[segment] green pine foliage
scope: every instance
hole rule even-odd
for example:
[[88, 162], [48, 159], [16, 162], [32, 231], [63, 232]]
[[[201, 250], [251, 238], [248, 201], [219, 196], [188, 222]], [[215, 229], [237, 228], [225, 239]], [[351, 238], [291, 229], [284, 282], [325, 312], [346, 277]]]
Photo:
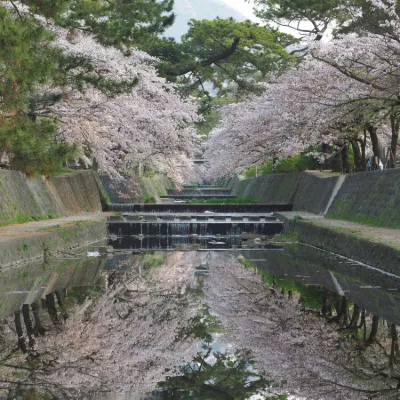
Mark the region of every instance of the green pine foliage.
[[150, 0], [120, 1], [112, 0], [102, 1], [80, 0], [24, 0], [25, 4], [29, 5], [31, 11], [53, 19], [61, 26], [78, 29], [92, 34], [98, 41], [104, 45], [126, 49], [143, 46], [173, 24], [175, 17], [172, 11], [174, 0]]
[[[22, 12], [11, 12], [4, 7], [0, 7], [0, 111], [0, 156], [5, 153], [9, 156], [11, 167], [30, 175], [42, 174], [47, 176], [63, 171], [68, 160], [77, 156], [77, 148], [57, 139], [57, 120], [46, 115], [46, 109], [62, 99], [62, 90], [51, 90], [69, 85], [82, 91], [88, 83], [110, 96], [128, 91], [137, 83], [137, 79], [113, 81], [93, 72], [94, 68], [88, 58], [65, 55], [52, 44], [54, 37], [30, 15]], [[64, 2], [45, 1], [38, 4], [30, 4], [31, 10], [52, 17], [56, 17], [67, 9]], [[38, 92], [39, 87], [49, 89]]]
[[185, 86], [187, 92], [190, 93], [195, 90], [206, 92], [205, 83], [210, 83], [220, 96], [240, 92], [259, 92], [263, 90], [256, 84], [271, 74], [278, 74], [284, 72], [293, 61], [285, 50], [288, 45], [297, 42], [295, 38], [271, 28], [260, 26], [250, 21], [238, 22], [231, 18], [227, 19], [217, 19], [211, 20], [190, 20], [188, 32], [182, 36], [180, 44], [171, 38], [164, 38], [154, 42], [147, 51], [161, 60], [158, 69], [161, 75], [172, 81], [177, 81]]
[[36, 115], [36, 110], [38, 106], [51, 103], [59, 99], [57, 95], [51, 95], [44, 97], [35, 96], [36, 88], [41, 85], [50, 85], [64, 80], [63, 76], [58, 67], [59, 51], [49, 45], [54, 37], [32, 19], [22, 16], [15, 17], [4, 8], [0, 6], [0, 46], [1, 50], [0, 75], [0, 99], [1, 103], [0, 126], [0, 154], [6, 152], [10, 155], [12, 168], [22, 171], [28, 175], [40, 174], [49, 175], [61, 171], [64, 161], [75, 154], [75, 148], [65, 143], [60, 143], [55, 140], [56, 126], [51, 119], [41, 118]]

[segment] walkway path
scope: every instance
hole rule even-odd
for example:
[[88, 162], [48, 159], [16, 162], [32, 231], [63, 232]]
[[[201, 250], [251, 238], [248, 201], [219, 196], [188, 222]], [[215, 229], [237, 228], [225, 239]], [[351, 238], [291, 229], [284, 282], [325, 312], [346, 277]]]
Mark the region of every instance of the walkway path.
[[400, 230], [396, 229], [381, 228], [348, 221], [328, 219], [318, 215], [296, 211], [279, 213], [278, 217], [284, 220], [287, 233], [293, 232], [297, 232], [299, 242], [313, 246], [354, 259], [384, 271], [388, 273], [400, 276]]
[[82, 213], [71, 216], [37, 221], [28, 222], [21, 224], [8, 225], [0, 228], [0, 240], [3, 240], [8, 237], [19, 236], [25, 233], [31, 233], [40, 232], [44, 230], [51, 230], [51, 227], [57, 227], [70, 224], [74, 224], [78, 222], [87, 221], [97, 221], [95, 222], [105, 221], [108, 216], [112, 215], [112, 213], [98, 212], [90, 212], [86, 213]]
[[349, 221], [328, 219], [318, 215], [306, 212], [296, 211], [290, 212], [282, 212], [278, 214], [292, 221], [297, 216], [315, 225], [328, 228], [332, 228], [336, 231], [340, 230], [344, 233], [350, 234], [369, 241], [379, 243], [397, 248], [400, 250], [400, 230], [376, 227], [357, 223]]
[[107, 235], [105, 219], [112, 213], [96, 212], [91, 213], [82, 213], [71, 216], [12, 225], [6, 226], [0, 228], [0, 269], [9, 267], [16, 264], [36, 259], [43, 259], [44, 257], [100, 240], [104, 240]]
[[51, 227], [58, 228], [61, 226], [65, 226], [79, 222], [88, 221], [94, 221], [98, 222], [105, 221], [108, 216], [112, 215], [112, 213], [98, 212], [91, 212], [89, 213], [82, 213], [65, 217], [49, 219], [38, 221], [27, 222], [23, 224], [8, 225], [6, 226], [0, 227], [0, 241], [11, 237], [25, 235], [26, 236], [32, 233], [42, 232], [45, 230], [51, 231]]

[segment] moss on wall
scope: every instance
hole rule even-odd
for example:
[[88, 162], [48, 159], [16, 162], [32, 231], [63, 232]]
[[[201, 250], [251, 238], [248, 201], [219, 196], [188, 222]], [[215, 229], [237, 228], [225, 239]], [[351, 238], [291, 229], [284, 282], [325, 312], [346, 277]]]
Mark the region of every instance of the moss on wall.
[[328, 203], [339, 176], [329, 177], [316, 171], [314, 172], [291, 173], [285, 174], [268, 174], [257, 178], [253, 178], [242, 180], [236, 179], [232, 181], [232, 189], [234, 194], [238, 196], [260, 200], [268, 204], [293, 204], [293, 210], [304, 211], [319, 214], [323, 213]]
[[373, 171], [364, 173], [360, 173], [348, 176], [338, 193], [328, 212], [327, 217], [334, 219], [342, 219], [365, 224], [384, 227], [388, 227], [400, 229], [400, 169], [394, 169], [383, 171]]
[[0, 269], [2, 269], [25, 262], [36, 259], [42, 259], [68, 249], [80, 246], [86, 243], [96, 242], [104, 239], [107, 235], [107, 229], [104, 221], [78, 221], [78, 222], [52, 226], [29, 234], [25, 233], [17, 236], [5, 237], [1, 238], [0, 243], [0, 252], [1, 256], [0, 263]]
[[268, 204], [292, 204], [294, 200], [295, 195], [300, 178], [300, 173], [295, 173], [291, 174], [269, 174], [256, 178], [234, 181], [232, 188], [234, 194], [238, 196], [260, 200]]
[[315, 172], [308, 172], [302, 173], [297, 188], [293, 202], [293, 210], [300, 211], [305, 211], [318, 214], [322, 214], [327, 206], [330, 198], [337, 182], [340, 176], [329, 177], [317, 171]]
[[123, 181], [117, 182], [106, 176], [101, 176], [101, 180], [105, 188], [111, 203], [142, 203], [151, 199], [159, 200], [159, 196], [166, 195], [167, 193], [167, 189], [173, 189], [174, 187], [173, 183], [166, 175], [160, 174], [154, 174], [156, 175], [145, 177], [140, 177], [136, 175], [132, 175], [128, 177]]
[[71, 215], [86, 211], [98, 211], [102, 210], [99, 192], [95, 177], [94, 171], [78, 171], [47, 179], [43, 178], [26, 179], [20, 172], [4, 170], [0, 170], [0, 226], [15, 223], [22, 223], [27, 221], [58, 217]]
[[325, 226], [317, 221], [301, 220], [296, 223], [295, 231], [298, 233], [299, 241], [331, 252], [343, 255], [349, 258], [357, 260], [373, 266], [390, 273], [399, 275], [400, 255], [400, 249], [395, 245], [388, 243], [372, 242], [369, 238], [363, 237], [356, 231], [349, 229], [337, 228], [330, 226]]

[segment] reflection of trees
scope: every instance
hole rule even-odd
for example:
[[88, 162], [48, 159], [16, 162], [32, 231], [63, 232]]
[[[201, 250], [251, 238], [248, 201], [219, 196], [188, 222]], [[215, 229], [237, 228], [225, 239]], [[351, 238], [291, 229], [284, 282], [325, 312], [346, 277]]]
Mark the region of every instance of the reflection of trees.
[[[18, 338], [18, 348], [23, 352], [27, 352], [24, 329], [21, 320], [21, 310], [29, 346], [29, 347], [33, 347], [35, 343], [35, 337], [41, 335], [45, 335], [46, 330], [42, 323], [40, 315], [40, 304], [38, 300], [36, 300], [31, 304], [23, 304], [22, 309], [14, 312], [14, 319], [15, 327]], [[41, 301], [41, 303], [47, 310], [51, 320], [56, 327], [61, 324], [58, 316], [59, 312], [56, 305], [55, 299], [56, 299], [64, 321], [68, 318], [68, 315], [65, 304], [65, 290], [47, 294]]]
[[[179, 369], [180, 376], [171, 377], [158, 385], [165, 397], [169, 399], [182, 399], [225, 400], [244, 399], [261, 392], [271, 384], [254, 370], [249, 351], [237, 351], [233, 354], [212, 353], [212, 349], [210, 345], [205, 345], [203, 354], [199, 353], [193, 362], [183, 365]], [[267, 398], [279, 398], [273, 396]]]
[[[371, 315], [357, 304], [353, 303], [345, 296], [335, 294], [322, 287], [309, 287], [305, 285], [297, 292], [299, 303], [303, 304], [304, 311], [321, 315], [330, 323], [336, 324], [340, 332], [354, 340], [354, 352], [353, 357], [359, 359], [359, 365], [348, 368], [345, 364], [344, 367], [361, 380], [369, 381], [374, 378], [383, 379], [393, 379], [399, 381], [398, 385], [400, 389], [400, 351], [398, 341], [399, 335], [396, 324], [388, 322], [378, 315]], [[398, 387], [392, 389], [371, 391], [367, 390], [363, 391], [370, 394], [372, 398], [379, 398], [384, 395], [388, 399], [399, 399]], [[282, 286], [280, 293], [284, 293], [289, 287]], [[305, 308], [304, 304], [313, 305], [313, 308]], [[292, 282], [289, 282], [292, 289], [297, 289]], [[311, 290], [306, 295], [305, 288]], [[293, 296], [288, 296], [288, 300], [293, 300]], [[323, 293], [321, 298], [317, 292]], [[389, 361], [384, 362], [385, 358]], [[317, 306], [319, 300], [320, 306]]]

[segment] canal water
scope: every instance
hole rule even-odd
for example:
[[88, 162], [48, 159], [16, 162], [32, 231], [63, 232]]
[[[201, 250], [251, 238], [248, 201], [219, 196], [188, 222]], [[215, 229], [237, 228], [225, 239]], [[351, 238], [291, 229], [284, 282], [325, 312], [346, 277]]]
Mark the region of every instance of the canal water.
[[59, 257], [0, 272], [0, 398], [11, 399], [326, 399], [399, 399], [400, 376], [397, 339], [400, 322], [400, 277], [381, 272], [372, 267], [307, 246], [294, 243], [281, 245], [257, 238], [213, 237], [183, 237], [175, 241], [170, 237], [135, 237], [111, 237], [108, 242], [64, 254]]

